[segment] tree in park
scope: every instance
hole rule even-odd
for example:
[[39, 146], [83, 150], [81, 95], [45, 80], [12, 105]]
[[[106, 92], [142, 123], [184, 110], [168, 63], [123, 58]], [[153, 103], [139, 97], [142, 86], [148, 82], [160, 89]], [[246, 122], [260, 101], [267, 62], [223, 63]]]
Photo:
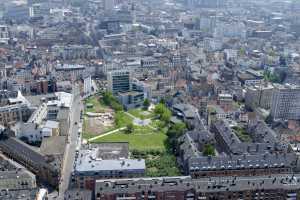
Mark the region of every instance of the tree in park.
[[186, 130], [186, 124], [181, 122], [182, 123], [176, 123], [171, 125], [169, 128], [167, 132], [168, 140], [168, 144], [169, 144], [171, 149], [173, 153], [177, 153], [176, 152], [178, 144], [178, 138], [184, 134]]
[[169, 123], [170, 120], [172, 115], [171, 111], [167, 109], [167, 110], [164, 111], [161, 115], [161, 120], [165, 122], [165, 123]]
[[129, 134], [133, 132], [134, 131], [134, 127], [133, 123], [129, 123], [128, 125], [127, 123], [126, 129], [126, 133]]
[[156, 106], [154, 110], [154, 112], [157, 116], [158, 114], [159, 120], [160, 118], [163, 122], [168, 123], [169, 123], [170, 119], [172, 115], [171, 111], [163, 104], [161, 103], [157, 105]]
[[143, 103], [143, 106], [145, 110], [149, 110], [148, 109], [150, 105], [150, 103], [149, 99], [145, 99]]
[[154, 112], [156, 115], [160, 115], [164, 112], [165, 106], [166, 105], [164, 105], [160, 103], [161, 104], [157, 104], [155, 107]]

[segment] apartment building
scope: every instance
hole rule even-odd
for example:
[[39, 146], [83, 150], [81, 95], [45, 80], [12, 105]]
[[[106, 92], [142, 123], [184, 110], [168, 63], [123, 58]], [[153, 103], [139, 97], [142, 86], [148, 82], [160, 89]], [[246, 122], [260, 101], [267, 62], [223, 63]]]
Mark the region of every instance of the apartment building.
[[46, 156], [31, 146], [27, 144], [16, 138], [10, 137], [2, 137], [0, 140], [0, 149], [5, 155], [21, 164], [35, 174], [38, 180], [45, 181], [51, 185], [55, 187], [57, 186], [60, 178], [60, 173], [61, 167], [55, 158], [50, 156]]
[[81, 59], [87, 59], [96, 58], [97, 54], [97, 49], [92, 46], [88, 45], [70, 45], [64, 46], [54, 45], [52, 48], [53, 55], [64, 60]]
[[[3, 125], [12, 125], [19, 121], [27, 121], [33, 111], [30, 108], [30, 104], [26, 99], [21, 93], [20, 91], [15, 94], [10, 93], [12, 92], [5, 91], [0, 92], [3, 94], [1, 99], [0, 102], [0, 124]], [[3, 93], [7, 93], [6, 95]]]
[[86, 70], [86, 66], [82, 65], [64, 64], [60, 64], [55, 67], [56, 76], [60, 78], [62, 80], [69, 80], [74, 81], [84, 77], [85, 76], [87, 71]]
[[[204, 130], [196, 130], [192, 132], [188, 132], [180, 138], [179, 155], [178, 159], [186, 175], [189, 175], [194, 178], [197, 179], [204, 177], [231, 176], [269, 175], [274, 174], [291, 173], [295, 170], [299, 170], [299, 163], [295, 154], [289, 150], [288, 145], [285, 144], [279, 141], [275, 134], [265, 123], [260, 121], [253, 124], [251, 128], [251, 141], [244, 142], [238, 137], [224, 120], [216, 120], [211, 126], [211, 132]], [[213, 145], [218, 153], [216, 156], [206, 156], [203, 152], [203, 145], [208, 143]]]
[[246, 106], [251, 108], [254, 109], [257, 107], [260, 107], [266, 109], [270, 109], [272, 103], [272, 99], [274, 87], [271, 85], [265, 85], [262, 84], [258, 85], [252, 85], [248, 87], [247, 87], [245, 95], [245, 102]]
[[[36, 184], [36, 179], [35, 175], [30, 172], [24, 168], [24, 167], [10, 159], [0, 153], [0, 190], [18, 190], [33, 189], [37, 187]], [[1, 195], [0, 198], [1, 200]]]
[[206, 200], [223, 199], [229, 199], [238, 200], [242, 199], [246, 200], [259, 199], [271, 199], [276, 200], [295, 199], [299, 199], [300, 184], [299, 186], [300, 179], [299, 175], [287, 174], [276, 174], [269, 176], [257, 176], [235, 177], [216, 177], [197, 179], [191, 179], [191, 177], [160, 177], [131, 179], [117, 179], [97, 180], [95, 190], [95, 200], [124, 200], [141, 199], [164, 200], [174, 199], [179, 200], [208, 199]]

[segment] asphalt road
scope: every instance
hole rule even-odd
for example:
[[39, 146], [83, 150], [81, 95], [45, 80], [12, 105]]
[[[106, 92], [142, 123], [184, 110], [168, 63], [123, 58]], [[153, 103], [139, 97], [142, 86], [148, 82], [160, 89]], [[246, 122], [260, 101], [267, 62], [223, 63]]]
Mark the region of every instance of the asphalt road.
[[[80, 113], [83, 108], [83, 103], [80, 96], [80, 93], [78, 85], [76, 85], [73, 90], [73, 98], [74, 98], [72, 107], [70, 115], [70, 126], [68, 138], [68, 142], [65, 151], [65, 155], [63, 165], [61, 181], [59, 187], [59, 195], [57, 199], [63, 200], [64, 194], [65, 192], [68, 188], [70, 183], [72, 170], [73, 170], [73, 165], [75, 157], [75, 153], [78, 142], [80, 142], [78, 135], [79, 124], [80, 120]], [[77, 122], [76, 124], [74, 123]]]

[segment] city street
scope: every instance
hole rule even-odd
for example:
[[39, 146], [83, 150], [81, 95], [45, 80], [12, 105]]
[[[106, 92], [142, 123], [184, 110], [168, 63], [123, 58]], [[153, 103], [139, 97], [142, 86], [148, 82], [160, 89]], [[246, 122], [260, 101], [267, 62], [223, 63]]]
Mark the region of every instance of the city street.
[[[77, 143], [80, 142], [78, 138], [78, 133], [80, 117], [81, 110], [83, 109], [83, 104], [81, 100], [80, 93], [78, 85], [76, 85], [73, 89], [73, 93], [74, 97], [73, 104], [70, 115], [70, 129], [68, 138], [68, 142], [65, 150], [65, 154], [62, 172], [61, 182], [59, 186], [59, 194], [58, 199], [63, 199], [64, 195], [64, 192], [68, 189], [71, 177], [71, 174], [73, 169], [73, 165], [75, 157], [75, 154]], [[76, 124], [74, 123], [77, 122]]]

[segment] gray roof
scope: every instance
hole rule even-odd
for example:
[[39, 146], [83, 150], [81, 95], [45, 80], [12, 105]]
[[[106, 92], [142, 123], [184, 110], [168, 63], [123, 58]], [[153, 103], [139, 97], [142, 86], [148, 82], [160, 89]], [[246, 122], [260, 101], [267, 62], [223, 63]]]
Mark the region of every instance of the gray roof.
[[27, 190], [4, 190], [0, 191], [0, 199], [3, 200], [31, 200], [36, 198], [37, 193], [37, 189], [29, 189]]
[[130, 193], [134, 193], [139, 192], [152, 190], [150, 191], [185, 191], [189, 188], [187, 185], [182, 183], [192, 182], [190, 177], [156, 177], [154, 178], [143, 178], [123, 179], [119, 179], [97, 180], [96, 182], [95, 191], [96, 193], [111, 194], [126, 193], [126, 192]]
[[212, 133], [207, 130], [203, 130], [199, 131], [198, 130], [194, 130], [192, 131], [188, 131], [187, 134], [195, 141], [197, 141], [201, 143], [205, 143], [209, 142], [214, 141], [214, 137]]
[[42, 99], [55, 98], [55, 93], [50, 93], [48, 94], [39, 95], [31, 96], [26, 96], [26, 98], [30, 103], [33, 107], [34, 106], [38, 107], [41, 103], [43, 101], [41, 101]]
[[97, 156], [99, 156], [99, 149], [97, 148], [92, 148], [94, 149], [80, 150], [80, 151], [79, 155], [76, 161], [76, 165], [75, 172], [78, 173], [84, 173], [102, 171], [124, 171], [145, 170], [145, 160], [141, 159], [140, 160], [136, 159], [125, 159], [107, 160], [103, 160]]
[[179, 103], [181, 104], [177, 104], [173, 105], [173, 109], [180, 112], [180, 113], [184, 115], [185, 118], [195, 118], [197, 117], [196, 113], [197, 109], [193, 106], [189, 104], [185, 104]]
[[282, 174], [275, 174], [270, 176], [259, 176], [237, 177], [214, 177], [208, 178], [192, 179], [189, 177], [165, 177], [125, 179], [119, 179], [97, 180], [95, 192], [97, 193], [109, 195], [126, 193], [129, 194], [139, 193], [151, 191], [156, 192], [181, 191], [201, 193], [214, 193], [228, 191], [254, 191], [258, 189], [271, 190], [300, 190], [300, 175]]
[[185, 134], [179, 138], [180, 148], [183, 152], [182, 158], [185, 163], [188, 159], [189, 159], [193, 157], [198, 157], [202, 155], [200, 151], [198, 150], [198, 146], [189, 135], [190, 134]]
[[44, 126], [44, 127], [53, 129], [58, 128], [59, 128], [59, 123], [55, 121], [47, 120]]
[[104, 160], [120, 159], [125, 158], [129, 158], [129, 146], [128, 142], [102, 142], [104, 143], [90, 144], [88, 145], [92, 147], [93, 148], [98, 148], [98, 158], [100, 158]]
[[63, 65], [58, 65], [54, 68], [57, 70], [82, 70], [86, 68], [84, 65], [79, 65], [73, 64], [75, 65], [71, 64], [61, 64]]
[[66, 142], [66, 136], [51, 136], [53, 137], [44, 138], [41, 145], [40, 150], [42, 154], [47, 155], [63, 155], [65, 150]]
[[66, 108], [60, 108], [57, 115], [57, 119], [58, 121], [61, 120], [68, 119], [69, 117], [69, 112], [70, 110]]
[[[33, 174], [29, 173], [24, 169], [19, 169], [21, 170], [9, 171], [0, 171], [0, 182], [4, 181], [4, 183], [6, 179], [20, 179], [21, 181], [25, 179], [32, 179], [33, 181], [35, 180], [35, 176]], [[7, 186], [4, 188], [0, 187], [0, 189], [7, 189], [8, 186]], [[24, 184], [22, 182], [18, 182], [18, 185]], [[16, 187], [17, 189], [17, 186], [15, 186]], [[14, 189], [15, 189], [15, 188], [11, 188]]]
[[92, 191], [88, 190], [78, 189], [70, 189], [72, 190], [67, 190], [64, 195], [64, 200], [91, 200], [92, 198]]
[[[18, 158], [22, 157], [22, 159], [30, 160], [31, 162], [36, 164], [31, 167], [45, 166], [43, 167], [49, 168], [50, 163], [44, 155], [31, 146], [27, 144], [16, 138], [10, 137], [9, 138], [4, 140], [0, 140], [0, 148], [3, 152], [8, 153], [12, 155], [14, 155]], [[58, 166], [51, 166], [51, 169], [56, 170], [61, 170], [58, 168], [54, 168]]]
[[219, 120], [214, 123], [215, 131], [222, 137], [218, 139], [222, 139], [225, 144], [230, 151], [231, 154], [235, 154], [240, 155], [245, 153], [256, 154], [262, 154], [266, 152], [284, 151], [286, 153], [288, 146], [283, 144], [277, 139], [275, 134], [265, 123], [261, 122], [257, 123], [257, 125], [252, 127], [251, 131], [251, 136], [256, 141], [252, 143], [241, 142], [237, 136], [231, 129], [228, 123], [223, 120]]
[[[35, 175], [30, 172], [24, 168], [24, 167], [10, 159], [1, 154], [0, 155], [0, 185], [0, 190], [5, 189], [31, 188], [33, 183], [34, 186], [36, 183]], [[13, 180], [19, 179], [20, 181], [10, 188], [8, 187], [12, 185], [10, 185], [2, 184], [4, 183], [8, 183], [6, 181], [10, 180], [14, 179]], [[25, 179], [30, 180], [31, 183], [26, 183], [22, 181]], [[2, 181], [4, 181], [3, 183], [1, 184]], [[3, 187], [1, 187], [1, 186], [5, 186]]]
[[240, 139], [236, 136], [236, 135], [231, 129], [228, 124], [228, 123], [223, 120], [218, 120], [220, 121], [216, 121], [213, 125], [215, 128], [217, 133], [220, 134], [223, 141], [230, 150], [232, 153], [236, 153], [233, 150], [235, 149], [235, 145], [241, 143]]
[[180, 144], [180, 148], [183, 152], [182, 158], [183, 158], [185, 162], [188, 159], [195, 157], [202, 157], [202, 152], [200, 152], [201, 147], [205, 144], [210, 143], [215, 143], [213, 135], [208, 131], [206, 130], [197, 131], [199, 130], [192, 130], [194, 131], [189, 131], [187, 132], [182, 136], [178, 139]]
[[42, 164], [45, 163], [45, 159], [43, 155], [35, 149], [29, 145], [16, 138], [11, 137], [6, 140], [0, 140], [0, 149], [4, 151], [5, 152], [9, 151], [13, 152], [17, 154], [22, 154], [27, 157], [34, 162]]
[[262, 121], [257, 121], [255, 124], [250, 127], [250, 131], [251, 135], [255, 142], [266, 143], [270, 145], [275, 146], [277, 150], [287, 151], [288, 146], [279, 141], [275, 132], [269, 127], [268, 127], [266, 123]]
[[241, 155], [221, 156], [215, 157], [194, 157], [189, 160], [189, 169], [192, 171], [205, 171], [224, 170], [239, 169], [237, 170], [251, 169], [255, 169], [278, 168], [293, 168], [296, 163], [296, 155], [293, 153], [278, 155], [280, 154], [269, 154], [268, 153], [261, 155], [259, 154], [255, 155], [251, 155], [247, 154]]

